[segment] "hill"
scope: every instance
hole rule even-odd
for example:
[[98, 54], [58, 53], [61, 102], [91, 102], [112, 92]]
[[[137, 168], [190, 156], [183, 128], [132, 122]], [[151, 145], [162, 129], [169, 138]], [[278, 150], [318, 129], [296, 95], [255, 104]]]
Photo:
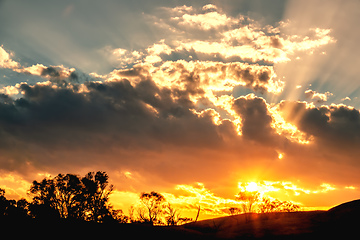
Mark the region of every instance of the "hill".
[[200, 221], [195, 223], [190, 223], [183, 226], [185, 228], [195, 230], [206, 236], [223, 239], [315, 239], [322, 239], [326, 237], [338, 237], [342, 239], [352, 238], [359, 236], [358, 227], [360, 223], [360, 200], [353, 201], [341, 204], [327, 211], [311, 211], [280, 213], [264, 213], [260, 214], [252, 213], [247, 215], [243, 214], [232, 216]]
[[32, 236], [38, 239], [46, 239], [55, 237], [59, 238], [76, 239], [92, 239], [99, 238], [103, 239], [116, 237], [120, 238], [145, 239], [153, 238], [156, 239], [184, 239], [188, 240], [195, 239], [323, 239], [327, 238], [352, 239], [359, 237], [358, 228], [360, 221], [360, 200], [353, 201], [341, 204], [327, 211], [310, 211], [283, 213], [243, 214], [200, 221], [179, 226], [170, 227], [162, 226], [151, 226], [144, 224], [122, 224], [114, 223], [102, 224], [90, 222], [62, 219], [55, 221], [46, 220], [38, 221], [34, 219], [4, 219], [0, 218], [0, 226], [4, 233], [15, 238], [28, 238]]

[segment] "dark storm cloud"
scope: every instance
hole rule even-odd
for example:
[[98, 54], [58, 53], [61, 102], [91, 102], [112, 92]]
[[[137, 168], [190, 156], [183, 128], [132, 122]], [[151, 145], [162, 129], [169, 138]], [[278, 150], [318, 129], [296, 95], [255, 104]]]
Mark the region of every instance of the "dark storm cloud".
[[277, 137], [274, 129], [271, 127], [272, 119], [271, 115], [268, 110], [266, 102], [263, 98], [249, 96], [239, 98], [235, 100], [233, 107], [236, 112], [241, 116], [242, 120], [242, 132], [244, 137], [248, 139], [263, 143], [267, 145], [272, 145], [274, 140], [280, 140], [275, 138]]
[[56, 68], [52, 67], [46, 67], [48, 68], [44, 68], [41, 73], [41, 76], [59, 77], [60, 77], [60, 73], [59, 72]]
[[[29, 151], [36, 155], [29, 146], [35, 146], [49, 152], [55, 151], [67, 151], [86, 148], [86, 151], [102, 151], [111, 147], [133, 149], [160, 149], [164, 146], [185, 146], [200, 147], [221, 145], [221, 139], [220, 128], [229, 128], [214, 125], [211, 116], [205, 114], [199, 117], [191, 111], [192, 104], [182, 90], [159, 89], [151, 80], [140, 81], [136, 86], [132, 86], [128, 80], [123, 80], [118, 82], [102, 83], [89, 82], [85, 84], [88, 90], [85, 94], [75, 91], [79, 87], [71, 83], [65, 87], [53, 87], [53, 85], [39, 85], [31, 86], [24, 84], [20, 87], [25, 97], [13, 100], [6, 95], [1, 95], [0, 110], [0, 120], [1, 150], [3, 157], [1, 164], [3, 168], [9, 160], [16, 157], [5, 158], [5, 155], [10, 155], [17, 149], [23, 149], [23, 162], [30, 154], [24, 154]], [[51, 166], [52, 163], [43, 163]]]
[[342, 105], [334, 105], [318, 107], [309, 107], [305, 102], [295, 102], [283, 101], [279, 106], [286, 120], [293, 123], [302, 131], [314, 137], [316, 142], [323, 146], [328, 152], [337, 151], [344, 152], [346, 155], [351, 156], [360, 152], [358, 146], [360, 143], [360, 114], [358, 110], [348, 106]]
[[266, 86], [264, 86], [271, 78], [270, 76], [272, 73], [270, 69], [266, 67], [261, 71], [257, 71], [251, 68], [253, 67], [241, 68], [235, 64], [230, 67], [230, 72], [231, 72], [236, 76], [241, 79], [245, 82], [247, 87], [256, 91], [258, 91], [262, 92], [267, 91], [267, 90]]
[[[217, 126], [213, 120], [214, 110], [206, 110], [200, 114], [196, 112], [194, 104], [189, 98], [192, 94], [185, 89], [160, 87], [154, 81], [147, 79], [135, 83], [125, 79], [117, 81], [101, 83], [97, 82], [87, 82], [83, 84], [70, 83], [65, 86], [53, 84], [31, 86], [23, 83], [20, 88], [24, 96], [16, 100], [1, 94], [0, 109], [0, 165], [2, 169], [27, 173], [30, 165], [39, 171], [51, 171], [65, 168], [72, 169], [105, 165], [109, 168], [118, 169], [122, 167], [155, 174], [176, 180], [184, 174], [195, 176], [201, 168], [211, 172], [220, 169], [227, 171], [234, 166], [243, 166], [251, 162], [274, 164], [278, 151], [285, 153], [289, 160], [285, 162], [287, 167], [297, 167], [300, 171], [316, 161], [325, 164], [333, 158], [337, 160], [342, 152], [341, 159], [353, 157], [356, 151], [349, 151], [359, 142], [360, 128], [359, 112], [346, 106], [335, 106], [316, 108], [308, 108], [305, 103], [295, 102], [282, 102], [278, 108], [288, 114], [284, 117], [306, 134], [314, 136], [314, 145], [301, 146], [278, 134], [272, 124], [273, 116], [269, 110], [269, 106], [264, 99], [250, 95], [236, 99], [232, 107], [241, 119], [241, 128], [242, 136], [237, 135], [236, 127], [232, 121], [224, 120]], [[311, 172], [325, 171], [323, 167], [314, 167]], [[179, 168], [179, 175], [168, 174], [175, 168]], [[312, 159], [314, 152], [321, 157], [321, 161]], [[218, 160], [223, 158], [227, 158], [226, 164]], [[354, 164], [354, 160], [349, 159], [349, 165]], [[306, 149], [306, 154], [297, 155]], [[304, 156], [310, 159], [300, 159]]]

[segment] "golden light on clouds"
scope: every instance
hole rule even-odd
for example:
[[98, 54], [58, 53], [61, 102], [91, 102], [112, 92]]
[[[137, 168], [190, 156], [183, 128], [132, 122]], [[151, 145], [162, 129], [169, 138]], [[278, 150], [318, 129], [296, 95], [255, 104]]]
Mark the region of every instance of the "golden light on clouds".
[[315, 189], [308, 189], [300, 187], [291, 182], [287, 181], [261, 181], [257, 182], [238, 182], [238, 188], [242, 191], [254, 192], [258, 192], [262, 195], [266, 195], [271, 196], [274, 192], [276, 196], [281, 196], [281, 198], [287, 198], [293, 196], [298, 196], [302, 194], [315, 194], [324, 193], [336, 190], [336, 188], [330, 184], [326, 183], [323, 183]]
[[312, 137], [307, 135], [299, 130], [295, 125], [290, 123], [290, 122], [285, 121], [278, 108], [278, 106], [273, 106], [275, 107], [269, 107], [268, 109], [269, 111], [272, 115], [272, 126], [276, 131], [279, 135], [283, 135], [291, 141], [292, 141], [303, 144], [308, 144], [312, 141]]
[[[323, 183], [314, 189], [303, 188], [289, 181], [251, 181], [249, 182], [238, 182], [238, 188], [233, 190], [233, 196], [229, 198], [224, 198], [216, 194], [210, 190], [202, 183], [197, 182], [191, 185], [184, 184], [176, 185], [172, 191], [162, 192], [167, 201], [184, 213], [192, 217], [196, 215], [199, 205], [201, 210], [200, 219], [205, 219], [210, 217], [227, 216], [229, 207], [240, 207], [241, 201], [236, 200], [237, 193], [240, 191], [252, 192], [256, 192], [260, 193], [260, 201], [262, 197], [281, 199], [279, 200], [294, 202], [301, 205], [303, 210], [314, 209], [310, 206], [303, 205], [300, 201], [303, 196], [320, 195], [325, 196], [326, 193], [335, 191], [344, 191], [328, 183]], [[115, 191], [112, 201], [117, 205], [122, 202], [121, 208], [124, 208], [139, 204], [138, 194], [130, 192]], [[349, 191], [356, 189], [350, 186], [351, 187], [344, 187], [345, 191]]]

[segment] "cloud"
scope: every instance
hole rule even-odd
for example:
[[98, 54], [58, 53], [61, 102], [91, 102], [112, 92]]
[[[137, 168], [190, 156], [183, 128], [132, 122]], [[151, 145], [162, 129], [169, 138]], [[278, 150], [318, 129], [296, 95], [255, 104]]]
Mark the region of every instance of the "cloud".
[[[227, 154], [229, 161], [236, 165], [235, 155], [242, 151], [243, 162], [251, 161], [254, 156], [265, 154], [258, 149], [268, 148], [260, 135], [276, 136], [270, 124], [271, 113], [267, 112], [268, 106], [263, 99], [247, 97], [246, 101], [237, 100], [236, 105], [238, 109], [233, 109], [233, 98], [227, 95], [217, 98], [215, 93], [229, 90], [226, 82], [219, 81], [216, 76], [207, 77], [206, 74], [216, 74], [219, 69], [223, 69], [224, 73], [232, 66], [200, 63], [172, 63], [155, 70], [141, 65], [131, 70], [119, 70], [113, 73], [118, 76], [110, 81], [58, 84], [55, 80], [31, 85], [24, 83], [16, 87], [23, 96], [13, 99], [6, 95], [2, 95], [0, 105], [1, 152], [0, 163], [2, 169], [21, 173], [45, 171], [50, 172], [75, 168], [105, 166], [108, 170], [110, 165], [117, 169], [126, 169], [131, 172], [137, 170], [148, 178], [154, 175], [171, 182], [181, 181], [181, 175], [196, 176], [199, 168], [205, 169], [203, 174], [199, 174], [199, 180], [210, 180], [216, 164], [217, 170], [231, 168], [231, 164], [226, 166], [217, 160]], [[268, 119], [263, 124], [264, 133], [257, 133], [251, 121], [257, 118], [247, 111], [252, 105]], [[260, 143], [262, 147], [249, 146], [246, 138], [253, 140], [256, 146]], [[175, 166], [180, 166], [176, 174], [170, 174]], [[266, 154], [277, 156], [276, 152], [269, 149]], [[204, 103], [208, 101], [208, 107], [202, 107], [200, 102]], [[237, 134], [244, 131], [244, 137]], [[104, 166], [98, 159], [103, 158]], [[228, 112], [229, 116], [223, 114], [224, 110]], [[209, 149], [215, 150], [210, 155]]]
[[6, 86], [1, 89], [0, 88], [0, 93], [10, 96], [19, 94], [19, 89], [20, 85], [18, 84], [15, 86]]
[[28, 67], [19, 68], [15, 70], [16, 72], [23, 73], [31, 75], [40, 76], [44, 78], [51, 79], [62, 80], [70, 78], [74, 80], [77, 80], [77, 76], [75, 72], [75, 68], [67, 68], [61, 65], [59, 66], [53, 66], [47, 67], [42, 64], [37, 64], [32, 66]]
[[21, 176], [15, 174], [0, 170], [1, 174], [0, 181], [0, 188], [5, 189], [6, 193], [5, 195], [7, 199], [15, 199], [26, 198], [26, 194], [31, 185], [29, 181], [26, 180]]
[[212, 4], [206, 4], [208, 5], [204, 5], [202, 8], [203, 11], [211, 10], [210, 11], [214, 10], [214, 11], [218, 10], [218, 7], [216, 5]]
[[182, 5], [184, 6], [177, 6], [172, 8], [170, 7], [160, 7], [163, 9], [170, 12], [175, 13], [181, 14], [189, 12], [192, 12], [194, 10], [192, 6]]
[[139, 62], [143, 59], [144, 52], [134, 51], [130, 51], [126, 49], [122, 48], [113, 48], [110, 46], [106, 46], [98, 51], [100, 54], [104, 56], [107, 61], [114, 67], [119, 68], [125, 68], [133, 65]]
[[237, 113], [241, 116], [242, 122], [242, 133], [244, 137], [259, 142], [263, 142], [269, 145], [273, 142], [276, 134], [274, 130], [271, 125], [272, 121], [272, 117], [268, 110], [267, 105], [264, 99], [256, 97], [252, 95], [247, 95], [249, 96], [237, 98], [234, 102], [234, 108]]
[[[330, 146], [343, 154], [348, 157], [358, 153], [356, 146], [359, 143], [358, 134], [360, 134], [360, 115], [359, 111], [351, 107], [344, 105], [335, 105], [316, 107], [307, 104], [303, 102], [295, 102], [283, 101], [279, 106], [280, 111], [282, 112], [286, 120], [294, 124], [302, 131], [314, 137], [316, 141], [325, 149]], [[355, 164], [357, 162], [353, 160]]]
[[351, 101], [351, 98], [350, 97], [346, 97], [341, 99], [342, 103], [344, 101]]
[[238, 205], [240, 204], [233, 199], [223, 198], [214, 194], [211, 190], [207, 189], [203, 183], [198, 182], [191, 185], [183, 184], [175, 186], [174, 194], [164, 194], [165, 197], [169, 202], [182, 210], [191, 210], [196, 213], [200, 205], [201, 213], [203, 215], [208, 215], [213, 216], [220, 215], [224, 215], [230, 206]]
[[[235, 24], [239, 21], [228, 17], [224, 14], [221, 14], [217, 12], [206, 12], [208, 13], [191, 15], [189, 14], [185, 14], [179, 18], [180, 17], [176, 17], [172, 19], [175, 20], [179, 20], [179, 25], [190, 27], [198, 28], [203, 30], [207, 30], [214, 29], [224, 26], [228, 26], [234, 24]], [[210, 8], [205, 8], [208, 9]]]
[[173, 51], [173, 49], [169, 46], [166, 44], [164, 39], [163, 39], [159, 42], [161, 43], [156, 43], [146, 49], [146, 50], [148, 54], [144, 60], [146, 62], [151, 63], [155, 63], [163, 61], [161, 60], [163, 59], [159, 56], [162, 54], [165, 54], [170, 55]]
[[19, 67], [19, 63], [11, 59], [11, 58], [13, 54], [7, 52], [3, 47], [4, 46], [0, 46], [0, 68], [4, 68], [15, 69]]
[[238, 57], [244, 61], [255, 62], [263, 61], [274, 64], [275, 63], [290, 61], [290, 57], [299, 52], [304, 51], [312, 51], [324, 45], [335, 42], [333, 38], [328, 35], [330, 31], [327, 31], [323, 29], [313, 30], [317, 33], [311, 38], [307, 36], [303, 38], [299, 38], [298, 36], [274, 35], [255, 25], [246, 25], [230, 30], [221, 33], [221, 38], [217, 41], [207, 41], [201, 40], [185, 41], [179, 44], [178, 49], [184, 49], [188, 50], [193, 49], [197, 52], [209, 54], [219, 54], [225, 58]]
[[[195, 85], [189, 84], [197, 80], [182, 69], [183, 75], [174, 78], [185, 82], [181, 84], [167, 85], [154, 78], [148, 78], [143, 69], [134, 68], [132, 74], [123, 70], [116, 72], [119, 79], [106, 82], [69, 83], [63, 86], [52, 82], [33, 85], [23, 84], [18, 87], [23, 96], [14, 100], [6, 95], [1, 95], [0, 108], [1, 151], [0, 166], [5, 171], [12, 171], [23, 176], [34, 177], [37, 173], [46, 172], [56, 173], [65, 171], [103, 169], [112, 174], [116, 171], [130, 172], [134, 179], [127, 178], [126, 182], [143, 179], [139, 182], [118, 187], [123, 191], [143, 191], [144, 186], [170, 186], [195, 180], [205, 182], [212, 188], [226, 179], [228, 185], [237, 181], [241, 178], [245, 179], [260, 175], [264, 178], [275, 181], [282, 179], [293, 181], [294, 176], [306, 182], [311, 179], [316, 183], [327, 182], [333, 184], [346, 180], [356, 187], [356, 168], [346, 174], [339, 174], [339, 179], [333, 180], [332, 170], [357, 165], [354, 148], [358, 145], [359, 123], [359, 112], [344, 105], [335, 105], [316, 107], [300, 102], [283, 101], [274, 108], [264, 99], [251, 94], [234, 99], [229, 96], [223, 103], [228, 105], [230, 117], [222, 114], [220, 107], [213, 106], [203, 109], [192, 100], [193, 95], [207, 97], [207, 91], [200, 92]], [[276, 111], [289, 123], [308, 136], [312, 136], [313, 140], [310, 144], [304, 145], [292, 139], [290, 134], [286, 134], [286, 124], [281, 125], [277, 119]], [[333, 165], [340, 156], [343, 161], [341, 167]], [[278, 152], [284, 153], [283, 159], [278, 159]], [[322, 177], [318, 181], [314, 181], [314, 175]], [[140, 78], [133, 82], [132, 77]]]
[[[335, 42], [330, 29], [315, 28], [311, 28], [300, 34], [292, 34], [284, 32], [285, 26], [290, 23], [280, 22], [273, 26], [265, 26], [245, 15], [230, 16], [215, 5], [209, 4], [199, 8], [189, 8], [185, 6], [172, 8], [160, 8], [165, 11], [160, 17], [148, 16], [157, 28], [163, 32], [167, 32], [166, 37], [166, 45], [163, 39], [157, 44], [150, 46], [146, 49], [138, 51], [148, 54], [145, 58], [147, 62], [156, 63], [166, 60], [175, 60], [187, 58], [192, 59], [227, 62], [236, 61], [245, 61], [251, 63], [259, 63], [263, 65], [272, 65], [278, 63], [291, 61], [292, 58], [296, 58], [301, 53], [312, 54], [315, 50]], [[161, 47], [162, 51], [154, 52], [149, 52], [154, 46]]]
[[[327, 183], [322, 183], [314, 189], [309, 189], [298, 186], [292, 182], [288, 181], [260, 181], [258, 182], [251, 182], [255, 187], [254, 191], [258, 191], [261, 195], [274, 196], [282, 196], [283, 199], [285, 195], [293, 195], [298, 196], [302, 194], [316, 194], [325, 193], [329, 191], [339, 190], [334, 186]], [[245, 183], [239, 181], [238, 186], [241, 191], [250, 191], [247, 189], [249, 186], [249, 182]]]
[[[29, 155], [36, 154], [31, 148], [27, 149], [28, 145], [40, 147], [45, 152], [82, 149], [86, 146], [93, 148], [102, 148], [109, 144], [132, 149], [136, 148], [153, 149], [162, 148], [162, 145], [185, 146], [196, 146], [200, 147], [221, 144], [220, 126], [214, 126], [211, 116], [207, 115], [199, 116], [191, 111], [193, 104], [188, 98], [187, 94], [178, 89], [160, 89], [151, 81], [142, 81], [133, 87], [128, 80], [122, 80], [118, 82], [100, 83], [85, 83], [86, 91], [81, 91], [79, 85], [74, 84], [64, 87], [40, 84], [32, 86], [23, 83], [20, 87], [24, 97], [14, 100], [3, 94], [0, 107], [1, 111], [0, 119], [2, 136], [2, 148], [3, 156], [1, 162], [2, 168], [15, 167], [22, 169], [18, 165], [26, 164], [27, 152], [30, 151]], [[10, 159], [15, 157], [12, 152], [19, 146], [24, 147], [22, 163], [11, 163]]]
[[327, 101], [328, 101], [328, 97], [333, 95], [332, 93], [328, 92], [323, 93], [319, 93], [310, 89], [309, 89], [305, 91], [305, 97], [314, 101], [314, 103], [323, 103]]
[[255, 64], [251, 64], [236, 62], [228, 63], [205, 61], [186, 61], [180, 60], [178, 61], [167, 61], [157, 67], [147, 64], [139, 64], [130, 69], [116, 70], [112, 73], [124, 77], [146, 78], [150, 76], [159, 86], [178, 87], [191, 93], [202, 93], [205, 91], [210, 90], [215, 92], [219, 91], [232, 91], [235, 86], [244, 86], [254, 90], [274, 92], [281, 91], [281, 81], [277, 79], [272, 66], [262, 66]]
[[[80, 165], [98, 166], [97, 159], [105, 149], [112, 149], [105, 157], [110, 165], [132, 170], [150, 159], [155, 162], [162, 161], [163, 167], [142, 169], [141, 174], [153, 171], [160, 176], [177, 181], [181, 173], [171, 176], [166, 172], [160, 173], [159, 171], [181, 163], [191, 169], [182, 168], [182, 172], [187, 171], [194, 172], [208, 160], [214, 164], [217, 154], [206, 158], [203, 151], [210, 148], [219, 153], [226, 150], [229, 165], [219, 166], [224, 171], [234, 165], [249, 164], [259, 154], [260, 162], [278, 158], [278, 151], [286, 156], [280, 160], [292, 165], [297, 165], [297, 158], [293, 155], [302, 148], [299, 143], [310, 143], [305, 152], [311, 157], [316, 146], [321, 146], [320, 150], [325, 153], [329, 151], [326, 146], [335, 145], [330, 151], [334, 157], [344, 153], [350, 164], [356, 164], [352, 159], [354, 151], [347, 153], [342, 146], [349, 150], [357, 143], [359, 111], [343, 105], [334, 105], [318, 107], [302, 102], [284, 101], [277, 105], [271, 105], [263, 98], [251, 94], [235, 98], [230, 94], [236, 86], [247, 86], [255, 90], [261, 86], [265, 89], [270, 82], [273, 71], [273, 67], [244, 63], [223, 63], [195, 61], [168, 61], [157, 66], [148, 63], [135, 65], [130, 69], [115, 70], [106, 76], [102, 76], [104, 82], [92, 82], [76, 83], [69, 80], [73, 70], [61, 67], [46, 67], [42, 65], [35, 65], [28, 69], [46, 78], [64, 78], [65, 85], [52, 80], [34, 85], [20, 84], [15, 87], [23, 95], [16, 99], [9, 97], [4, 90], [0, 103], [1, 112], [0, 116], [2, 155], [0, 162], [3, 169], [22, 171], [34, 171], [39, 168], [45, 171], [62, 166]], [[166, 156], [177, 155], [181, 149], [187, 149], [192, 156], [186, 156], [187, 160], [165, 160]], [[138, 151], [138, 156], [131, 160], [130, 152]], [[235, 155], [244, 156], [238, 164]], [[123, 159], [118, 161], [113, 158], [115, 153]], [[59, 162], [59, 155], [64, 155], [64, 159]], [[22, 154], [16, 153], [19, 148], [23, 149]], [[85, 147], [90, 150], [79, 153]], [[274, 166], [277, 173], [278, 162]], [[191, 162], [197, 158], [204, 159]]]
[[289, 37], [288, 39], [284, 40], [283, 46], [285, 50], [291, 53], [299, 51], [309, 51], [311, 55], [315, 49], [320, 47], [324, 45], [327, 45], [332, 43], [336, 43], [336, 40], [330, 34], [332, 29], [310, 28], [308, 31], [307, 36], [304, 37], [295, 35]]
[[[79, 81], [80, 74], [75, 72], [75, 68], [67, 68], [62, 65], [56, 66], [51, 66], [47, 67], [42, 64], [38, 64], [27, 67], [23, 66], [19, 63], [15, 61], [10, 58], [12, 54], [7, 53], [1, 46], [0, 49], [0, 68], [7, 68], [12, 70], [18, 73], [23, 73], [27, 75], [39, 76], [43, 78], [55, 81], [69, 80], [74, 81]], [[7, 86], [3, 88], [2, 92], [7, 94], [14, 95], [18, 93], [15, 88], [19, 88], [15, 86]]]

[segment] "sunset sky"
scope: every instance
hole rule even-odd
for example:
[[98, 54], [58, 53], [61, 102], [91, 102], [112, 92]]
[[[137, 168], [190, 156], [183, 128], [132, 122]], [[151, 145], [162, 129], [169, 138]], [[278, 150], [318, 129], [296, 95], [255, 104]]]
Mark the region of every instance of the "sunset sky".
[[360, 197], [360, 45], [360, 2], [356, 0], [341, 1], [231, 0], [196, 1], [124, 0], [87, 1], [0, 0], [0, 188], [6, 189], [6, 197], [17, 199], [24, 197], [32, 181], [63, 173], [85, 174], [90, 171], [106, 171], [115, 187], [111, 200], [112, 204], [126, 213], [130, 205], [137, 201], [140, 192], [158, 191], [189, 217], [195, 217], [198, 205], [202, 207], [202, 218], [221, 215], [224, 209], [233, 206], [236, 193], [247, 187], [268, 196], [295, 202], [308, 209], [325, 209]]

